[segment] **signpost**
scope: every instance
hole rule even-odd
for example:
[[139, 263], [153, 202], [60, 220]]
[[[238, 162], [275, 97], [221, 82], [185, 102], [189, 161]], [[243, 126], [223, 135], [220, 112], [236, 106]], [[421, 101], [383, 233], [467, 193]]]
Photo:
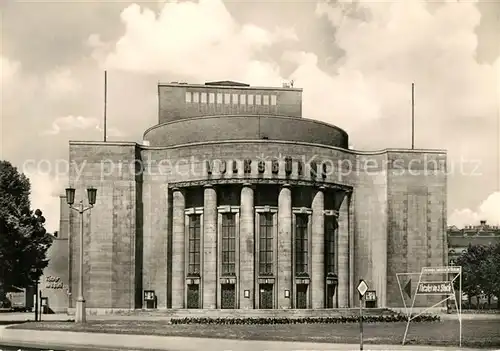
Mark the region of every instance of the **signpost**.
[[[462, 296], [462, 266], [448, 266], [444, 267], [423, 267], [420, 273], [400, 273], [396, 274], [404, 306], [407, 310], [408, 319], [402, 343], [404, 346], [406, 339], [410, 322], [427, 311], [443, 303], [450, 301], [454, 301], [457, 312], [459, 324], [459, 347], [461, 347], [462, 331], [461, 301], [457, 302], [456, 294], [454, 286], [454, 282], [458, 279], [459, 290], [458, 294], [460, 301]], [[425, 309], [414, 316], [412, 314], [415, 304], [417, 296], [428, 296], [435, 295], [441, 296], [442, 300]], [[412, 282], [411, 277], [403, 286], [400, 281], [400, 277], [405, 275], [418, 275], [418, 280], [415, 291], [412, 297]], [[411, 299], [411, 305], [409, 311], [405, 302], [404, 293]], [[433, 276], [440, 276], [439, 280], [432, 280], [426, 277]], [[447, 280], [443, 280], [443, 275], [447, 276]], [[423, 276], [425, 276], [426, 280], [422, 280]]]
[[363, 322], [362, 305], [363, 297], [369, 289], [367, 283], [362, 279], [361, 278], [357, 287], [357, 291], [359, 292], [360, 310], [360, 350], [363, 350]]

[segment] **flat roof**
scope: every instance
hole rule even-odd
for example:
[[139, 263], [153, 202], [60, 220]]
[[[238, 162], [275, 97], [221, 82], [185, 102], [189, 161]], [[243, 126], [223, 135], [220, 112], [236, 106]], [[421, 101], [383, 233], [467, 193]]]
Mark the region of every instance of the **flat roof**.
[[230, 89], [253, 90], [257, 90], [280, 91], [292, 91], [301, 92], [304, 90], [301, 88], [287, 87], [274, 87], [252, 86], [248, 85], [248, 84], [230, 81], [219, 81], [215, 82], [210, 82], [201, 84], [197, 84], [180, 82], [174, 82], [166, 83], [158, 82], [158, 86], [179, 87], [188, 88], [209, 89]]

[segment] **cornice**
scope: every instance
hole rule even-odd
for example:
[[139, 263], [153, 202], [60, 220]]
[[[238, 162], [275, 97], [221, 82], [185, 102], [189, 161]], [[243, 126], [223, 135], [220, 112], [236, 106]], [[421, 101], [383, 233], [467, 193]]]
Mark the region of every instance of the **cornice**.
[[287, 186], [285, 185], [294, 186], [308, 186], [329, 189], [341, 190], [349, 193], [353, 191], [352, 187], [347, 185], [334, 183], [323, 182], [304, 180], [278, 179], [263, 178], [223, 178], [219, 179], [209, 179], [188, 181], [174, 182], [168, 184], [168, 187], [172, 189], [177, 189], [195, 186], [210, 186], [224, 184], [238, 184], [248, 186], [248, 184], [254, 185], [263, 184], [278, 185]]

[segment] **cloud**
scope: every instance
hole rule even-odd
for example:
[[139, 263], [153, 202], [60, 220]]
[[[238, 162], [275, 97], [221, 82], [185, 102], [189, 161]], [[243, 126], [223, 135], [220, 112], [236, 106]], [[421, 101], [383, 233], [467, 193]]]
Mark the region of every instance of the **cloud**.
[[45, 78], [45, 85], [47, 93], [49, 98], [58, 99], [63, 99], [69, 96], [74, 96], [82, 89], [80, 82], [75, 78], [73, 73], [70, 68], [66, 67], [60, 67], [50, 72], [49, 72]]
[[[95, 129], [102, 132], [104, 130], [102, 126], [100, 121], [96, 118], [79, 116], [68, 116], [57, 118], [52, 124], [51, 129], [44, 131], [43, 134], [48, 135], [55, 135], [60, 133], [63, 131]], [[110, 136], [120, 137], [126, 135], [117, 129], [112, 127], [107, 127], [107, 134]]]
[[[295, 86], [303, 88], [304, 116], [339, 125], [350, 133], [352, 138], [360, 139], [359, 148], [401, 147], [410, 141], [411, 83], [415, 81], [416, 89], [417, 142], [423, 147], [458, 149], [455, 140], [443, 140], [442, 135], [447, 132], [451, 121], [478, 119], [491, 124], [497, 106], [496, 85], [500, 84], [494, 65], [480, 64], [475, 60], [477, 41], [475, 30], [480, 21], [480, 14], [474, 3], [450, 1], [433, 8], [425, 2], [414, 0], [395, 2], [344, 1], [335, 4], [319, 3], [315, 15], [330, 22], [331, 30], [326, 32], [344, 53], [335, 63], [332, 70], [322, 69], [320, 59], [315, 52], [297, 49], [302, 45], [293, 29], [280, 27], [270, 30], [251, 23], [239, 24], [220, 0], [204, 0], [197, 2], [165, 2], [158, 14], [137, 4], [131, 5], [122, 11], [121, 19], [125, 26], [125, 33], [114, 43], [104, 43], [97, 34], [90, 37], [88, 42], [95, 49], [94, 54], [106, 68], [159, 75], [182, 76], [195, 82], [224, 79], [239, 80], [256, 85], [280, 85], [284, 79], [294, 79]], [[268, 50], [288, 40], [298, 44], [283, 53], [282, 57], [270, 57]], [[284, 77], [281, 67], [286, 62], [292, 63], [295, 68], [290, 76]], [[392, 133], [389, 139], [385, 134], [386, 128], [401, 128], [400, 133]], [[464, 151], [460, 150], [453, 158], [463, 155]]]
[[21, 67], [20, 63], [16, 61], [13, 61], [6, 57], [2, 55], [0, 55], [0, 80], [2, 88], [12, 81], [16, 74], [20, 71]]
[[460, 209], [453, 211], [448, 221], [448, 225], [454, 225], [460, 228], [462, 228], [467, 225], [478, 225], [481, 220], [486, 220], [489, 225], [500, 225], [500, 191], [492, 194], [485, 200], [481, 204], [476, 210], [466, 209]]
[[[372, 121], [386, 121], [387, 126], [401, 125], [401, 120], [407, 121], [410, 114], [411, 83], [416, 82], [416, 108], [419, 130], [429, 130], [429, 140], [437, 133], [443, 133], [444, 126], [451, 120], [475, 118], [484, 119], [493, 116], [497, 106], [496, 85], [500, 84], [493, 65], [478, 64], [476, 60], [477, 39], [475, 29], [480, 20], [480, 14], [474, 3], [449, 1], [433, 10], [426, 2], [410, 0], [394, 2], [382, 2], [362, 1], [353, 3], [333, 4], [320, 3], [317, 7], [317, 15], [328, 19], [335, 32], [334, 39], [339, 48], [344, 51], [344, 56], [338, 60], [332, 75], [320, 70], [312, 58], [304, 59], [292, 76], [298, 85], [305, 88], [304, 111], [306, 115], [326, 121], [339, 123], [352, 132], [365, 131], [366, 123]], [[407, 133], [397, 133], [391, 141], [400, 143], [408, 138]], [[421, 133], [419, 139], [428, 143], [427, 137]]]
[[46, 170], [32, 168], [24, 170], [25, 175], [29, 178], [31, 186], [31, 192], [30, 197], [32, 210], [41, 209], [46, 219], [45, 227], [47, 231], [52, 233], [57, 230], [59, 230], [59, 216], [60, 206], [59, 197], [61, 194], [67, 183], [66, 178], [62, 177], [59, 175], [55, 177], [49, 174], [44, 172]]
[[[134, 4], [122, 11], [121, 18], [126, 28], [124, 35], [118, 40], [105, 60], [104, 65], [108, 68], [148, 73], [168, 72], [201, 80], [227, 79], [242, 80], [251, 84], [282, 84], [278, 64], [260, 57], [264, 50], [281, 41], [298, 40], [297, 36], [292, 29], [280, 28], [270, 31], [252, 24], [239, 24], [228, 11], [221, 0], [201, 0], [197, 3], [191, 2], [166, 2], [157, 17], [153, 11]], [[89, 37], [89, 43], [101, 50], [106, 46], [97, 35]], [[98, 49], [93, 57], [101, 57], [102, 53]]]

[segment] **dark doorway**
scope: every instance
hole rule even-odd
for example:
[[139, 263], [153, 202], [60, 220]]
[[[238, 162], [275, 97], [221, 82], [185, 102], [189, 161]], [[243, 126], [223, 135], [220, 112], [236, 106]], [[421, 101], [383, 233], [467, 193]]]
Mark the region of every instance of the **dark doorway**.
[[327, 287], [326, 296], [326, 308], [335, 308], [335, 285], [333, 284], [328, 284]]
[[221, 308], [224, 309], [236, 309], [235, 302], [236, 304], [235, 284], [222, 284], [221, 289]]
[[308, 285], [306, 284], [297, 284], [296, 289], [296, 308], [299, 309], [306, 309], [307, 307], [307, 291]]
[[188, 285], [187, 286], [187, 308], [190, 309], [196, 309], [200, 308], [200, 302], [199, 285], [197, 284], [190, 284]]
[[259, 301], [260, 305], [260, 309], [272, 309], [273, 307], [273, 285], [271, 284], [260, 284], [260, 297]]

